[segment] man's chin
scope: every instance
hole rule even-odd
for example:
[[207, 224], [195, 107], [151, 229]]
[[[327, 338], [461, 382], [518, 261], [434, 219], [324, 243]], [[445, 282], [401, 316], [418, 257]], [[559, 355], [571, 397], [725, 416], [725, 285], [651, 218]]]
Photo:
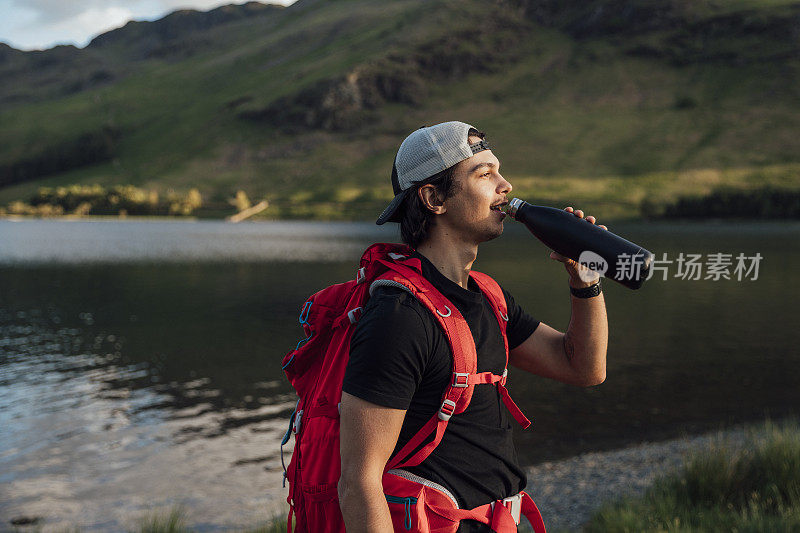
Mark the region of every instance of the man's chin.
[[498, 226], [487, 231], [483, 236], [481, 242], [485, 242], [490, 241], [499, 237], [503, 234], [504, 226], [502, 220]]

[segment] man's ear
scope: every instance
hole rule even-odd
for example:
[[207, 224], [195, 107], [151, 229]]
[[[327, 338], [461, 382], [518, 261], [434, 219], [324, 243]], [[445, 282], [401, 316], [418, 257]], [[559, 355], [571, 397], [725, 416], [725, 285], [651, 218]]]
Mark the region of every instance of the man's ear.
[[418, 194], [423, 204], [427, 209], [436, 214], [442, 214], [446, 212], [446, 208], [443, 204], [443, 201], [434, 185], [429, 184], [421, 186], [418, 190]]

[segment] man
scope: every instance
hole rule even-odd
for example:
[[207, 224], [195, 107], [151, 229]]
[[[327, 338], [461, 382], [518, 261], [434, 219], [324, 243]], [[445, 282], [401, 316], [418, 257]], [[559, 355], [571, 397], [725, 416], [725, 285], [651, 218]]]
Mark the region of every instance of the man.
[[[383, 469], [395, 450], [399, 450], [440, 407], [442, 394], [451, 378], [451, 354], [444, 335], [431, 315], [411, 294], [391, 287], [378, 287], [370, 299], [352, 337], [349, 363], [343, 385], [340, 428], [342, 472], [339, 484], [340, 505], [348, 532], [392, 532], [390, 515], [382, 487]], [[376, 222], [399, 221], [403, 238], [421, 261], [423, 275], [458, 308], [470, 327], [478, 354], [478, 372], [503, 373], [505, 352], [499, 325], [488, 302], [469, 277], [479, 244], [502, 235], [505, 214], [498, 208], [506, 203], [513, 186], [500, 174], [500, 162], [484, 139], [484, 134], [464, 122], [447, 122], [415, 131], [399, 146], [392, 178], [396, 197]], [[520, 493], [527, 481], [514, 449], [509, 415], [495, 386], [476, 386], [468, 408], [451, 419], [441, 443], [423, 463], [408, 470], [447, 489], [458, 499], [459, 507], [468, 509]], [[583, 281], [587, 269], [553, 251], [550, 257], [563, 263], [568, 273], [572, 314], [565, 334], [526, 315], [507, 291], [509, 364], [538, 375], [581, 386], [597, 385], [605, 380], [607, 337], [606, 310], [598, 282]], [[463, 520], [459, 531], [488, 531], [485, 525]], [[581, 210], [566, 209], [583, 218]]]

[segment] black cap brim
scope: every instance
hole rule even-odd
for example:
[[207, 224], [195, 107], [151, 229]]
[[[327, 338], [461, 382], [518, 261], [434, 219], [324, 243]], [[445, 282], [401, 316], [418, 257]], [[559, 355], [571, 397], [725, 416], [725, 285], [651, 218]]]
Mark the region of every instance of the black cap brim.
[[407, 194], [410, 189], [406, 189], [395, 196], [391, 203], [386, 207], [379, 217], [376, 222], [377, 225], [381, 225], [387, 222], [400, 222], [402, 214], [400, 208]]

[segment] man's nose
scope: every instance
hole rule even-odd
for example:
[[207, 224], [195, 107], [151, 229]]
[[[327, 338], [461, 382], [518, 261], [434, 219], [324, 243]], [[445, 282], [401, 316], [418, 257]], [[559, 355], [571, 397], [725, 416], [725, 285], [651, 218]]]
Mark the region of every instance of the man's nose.
[[500, 181], [498, 185], [498, 192], [502, 194], [509, 194], [513, 188], [510, 182], [505, 179], [501, 174], [500, 176]]

